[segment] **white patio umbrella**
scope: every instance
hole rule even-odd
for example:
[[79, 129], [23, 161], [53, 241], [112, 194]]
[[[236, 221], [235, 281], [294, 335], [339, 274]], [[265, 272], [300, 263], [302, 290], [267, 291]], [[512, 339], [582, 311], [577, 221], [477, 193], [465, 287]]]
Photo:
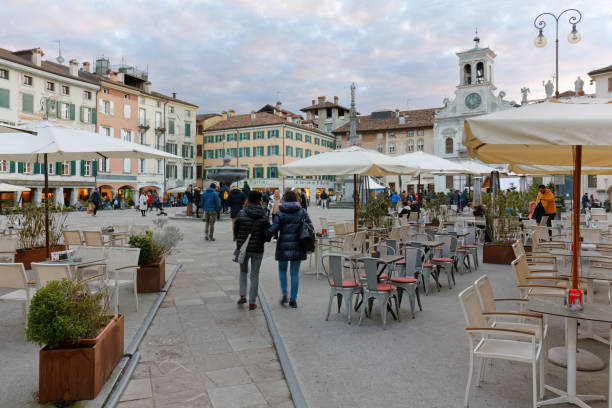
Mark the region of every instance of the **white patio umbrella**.
[[477, 176], [481, 176], [490, 175], [491, 171], [492, 172], [496, 171], [503, 172], [498, 169], [493, 167], [487, 166], [474, 160], [464, 160], [456, 162], [458, 163], [456, 164], [465, 170], [466, 174]]
[[[563, 166], [541, 165], [512, 164], [508, 166], [508, 170], [509, 170], [516, 174], [537, 175], [572, 174], [574, 169], [573, 166]], [[612, 167], [595, 167], [587, 166], [582, 168], [581, 172], [585, 174], [594, 175], [608, 175], [612, 174]], [[612, 159], [610, 164], [612, 165]]]
[[352, 146], [346, 148], [315, 155], [283, 165], [278, 169], [283, 176], [310, 176], [329, 175], [342, 176], [353, 175], [354, 191], [354, 222], [355, 232], [357, 228], [357, 208], [358, 204], [357, 183], [357, 176], [371, 175], [376, 176], [410, 174], [418, 173], [418, 168], [407, 165], [396, 158], [371, 150], [367, 150], [357, 146]]
[[[97, 133], [68, 127], [52, 122], [44, 120], [19, 127], [0, 125], [0, 159], [44, 163], [44, 169], [48, 169], [48, 161], [96, 160], [102, 158], [138, 158], [169, 159], [182, 160], [180, 157], [146, 146], [125, 141], [101, 135]], [[46, 254], [49, 258], [49, 243], [48, 206], [45, 205]], [[44, 171], [44, 185], [45, 197], [48, 192], [48, 171]]]
[[421, 151], [411, 153], [407, 153], [396, 157], [405, 164], [412, 167], [417, 167], [419, 176], [422, 174], [465, 174], [468, 169], [455, 162], [443, 158], [438, 156]]
[[10, 184], [6, 183], [0, 183], [0, 192], [26, 192], [30, 191], [30, 188]]
[[[594, 167], [612, 167], [612, 101], [586, 98], [573, 98], [563, 101], [554, 99], [549, 102], [529, 105], [520, 108], [501, 111], [465, 120], [464, 142], [470, 154], [485, 162], [531, 165], [573, 166], [573, 203], [580, 203], [580, 177], [583, 165]], [[572, 288], [578, 288], [578, 258], [580, 251], [579, 213], [575, 204], [573, 216], [573, 244], [574, 252], [572, 260]]]

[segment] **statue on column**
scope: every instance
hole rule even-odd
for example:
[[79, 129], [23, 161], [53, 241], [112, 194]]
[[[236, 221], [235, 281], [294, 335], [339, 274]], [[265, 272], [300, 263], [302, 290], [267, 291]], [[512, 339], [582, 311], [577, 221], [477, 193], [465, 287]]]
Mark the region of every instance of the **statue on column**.
[[530, 89], [526, 87], [522, 87], [521, 89], [522, 97], [521, 105], [526, 105], [528, 102], [527, 95], [530, 93]]
[[549, 80], [545, 84], [543, 80], [543, 85], [545, 89], [546, 97], [546, 99], [550, 99], [552, 96], [554, 92], [554, 86], [551, 80]]
[[578, 76], [576, 81], [574, 83], [574, 87], [576, 96], [580, 96], [584, 95], [583, 87], [584, 85], [584, 81]]

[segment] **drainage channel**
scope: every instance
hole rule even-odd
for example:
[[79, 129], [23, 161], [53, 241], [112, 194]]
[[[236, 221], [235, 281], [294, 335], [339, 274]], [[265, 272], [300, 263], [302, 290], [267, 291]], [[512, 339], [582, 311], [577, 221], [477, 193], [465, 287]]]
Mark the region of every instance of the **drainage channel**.
[[178, 264], [163, 287], [151, 309], [127, 349], [124, 355], [125, 360], [122, 363], [121, 373], [116, 381], [110, 394], [102, 406], [104, 408], [115, 408], [118, 402], [129, 383], [132, 375], [140, 359], [140, 354], [137, 350], [154, 318], [166, 295], [169, 288], [182, 265]]

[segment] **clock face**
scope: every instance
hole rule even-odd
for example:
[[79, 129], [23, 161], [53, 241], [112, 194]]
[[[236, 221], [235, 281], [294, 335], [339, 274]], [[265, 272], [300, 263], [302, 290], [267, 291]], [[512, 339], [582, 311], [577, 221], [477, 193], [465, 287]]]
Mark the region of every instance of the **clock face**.
[[480, 94], [476, 93], [471, 93], [466, 96], [465, 101], [465, 105], [470, 109], [475, 109], [479, 107], [481, 105], [482, 101]]

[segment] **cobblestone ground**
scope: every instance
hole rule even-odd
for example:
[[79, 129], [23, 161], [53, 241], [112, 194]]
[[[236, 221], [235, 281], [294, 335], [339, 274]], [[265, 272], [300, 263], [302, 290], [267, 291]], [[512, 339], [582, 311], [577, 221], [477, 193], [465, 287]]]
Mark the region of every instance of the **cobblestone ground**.
[[261, 308], [252, 311], [236, 305], [238, 290], [238, 266], [230, 260], [234, 245], [231, 238], [231, 222], [225, 218], [216, 223], [215, 242], [204, 241], [204, 223], [200, 221], [170, 221], [182, 229], [185, 237], [178, 250], [169, 261], [183, 264], [140, 347], [142, 358], [120, 403], [119, 408], [152, 407], [194, 408], [199, 407], [229, 408], [248, 407], [294, 407]]

